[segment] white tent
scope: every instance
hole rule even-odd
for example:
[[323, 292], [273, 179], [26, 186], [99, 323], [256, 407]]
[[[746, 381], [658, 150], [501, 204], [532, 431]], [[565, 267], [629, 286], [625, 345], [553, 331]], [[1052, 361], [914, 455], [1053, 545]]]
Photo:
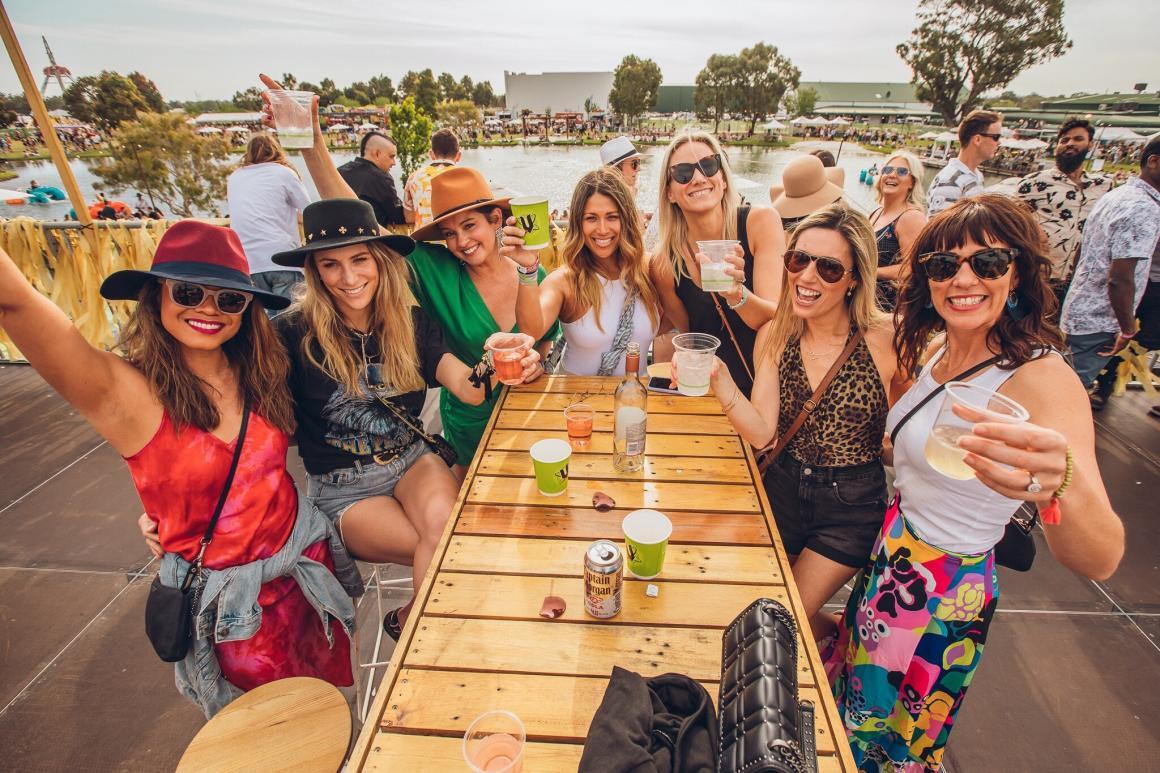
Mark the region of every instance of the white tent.
[[780, 122], [776, 120], [772, 120], [767, 123], [762, 125], [761, 128], [766, 131], [774, 131], [783, 130], [787, 127]]
[[212, 134], [220, 134], [222, 131], [222, 129], [216, 127], [210, 126], [205, 126], [197, 130], [199, 134], [207, 135]]
[[247, 133], [251, 130], [242, 126], [230, 126], [225, 131], [229, 133]]
[[358, 130], [373, 130], [379, 128], [376, 124], [369, 122], [364, 122], [358, 126]]
[[937, 142], [943, 143], [958, 142], [958, 136], [956, 132], [949, 131], [945, 131], [938, 134], [935, 137], [931, 138]]
[[918, 139], [935, 139], [939, 137], [940, 133], [935, 131], [928, 131], [918, 135]]
[[1112, 142], [1119, 141], [1137, 143], [1141, 143], [1145, 141], [1146, 137], [1136, 132], [1129, 128], [1121, 127], [1108, 127], [1102, 126], [1096, 128], [1094, 140], [1099, 141]]
[[1024, 139], [1005, 138], [1000, 141], [999, 146], [1016, 150], [1035, 150], [1047, 147], [1047, 143], [1042, 140], [1034, 138]]
[[832, 119], [827, 122], [830, 125], [850, 125], [851, 121], [841, 117], [837, 117]]
[[346, 124], [338, 123], [340, 124], [335, 124], [328, 127], [328, 131], [335, 132], [343, 132], [351, 130], [351, 126]]

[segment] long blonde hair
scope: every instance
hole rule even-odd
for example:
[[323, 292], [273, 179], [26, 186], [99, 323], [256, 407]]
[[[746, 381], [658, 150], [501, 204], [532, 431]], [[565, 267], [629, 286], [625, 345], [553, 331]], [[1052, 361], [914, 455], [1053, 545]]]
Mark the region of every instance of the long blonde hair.
[[675, 151], [683, 145], [690, 143], [701, 143], [707, 145], [713, 153], [720, 156], [725, 188], [721, 205], [724, 216], [724, 235], [720, 238], [732, 240], [737, 238], [737, 223], [741, 200], [727, 157], [720, 144], [713, 134], [698, 130], [687, 130], [676, 135], [666, 149], [660, 167], [658, 202], [656, 215], [659, 219], [659, 239], [657, 256], [667, 258], [676, 278], [686, 276], [685, 262], [694, 262], [694, 254], [688, 243], [688, 226], [683, 213], [676, 203], [668, 201], [669, 171]]
[[567, 235], [561, 250], [562, 262], [567, 268], [567, 277], [572, 296], [579, 307], [592, 308], [598, 329], [604, 332], [600, 322], [602, 290], [597, 271], [597, 261], [586, 245], [583, 232], [583, 218], [587, 203], [593, 195], [602, 194], [612, 199], [620, 218], [620, 231], [617, 249], [620, 276], [629, 292], [636, 291], [647, 310], [650, 320], [654, 326], [659, 325], [659, 297], [649, 277], [640, 216], [630, 190], [620, 173], [606, 167], [586, 173], [575, 187], [570, 205]]
[[[913, 153], [906, 151], [896, 151], [890, 155], [886, 163], [888, 164], [895, 159], [900, 159], [905, 162], [910, 172], [909, 176], [913, 183], [906, 197], [906, 203], [920, 209], [925, 212], [926, 206], [926, 197], [923, 183], [924, 167], [922, 163]], [[874, 184], [876, 201], [881, 204], [884, 198], [882, 188], [882, 177], [880, 174]]]
[[[414, 336], [412, 308], [417, 304], [408, 284], [409, 268], [404, 258], [377, 241], [365, 244], [377, 265], [379, 277], [371, 306], [367, 334], [378, 340], [383, 381], [400, 394], [424, 388]], [[357, 351], [349, 342], [349, 330], [322, 280], [315, 262], [319, 253], [312, 253], [304, 264], [306, 294], [291, 307], [302, 314], [306, 331], [302, 341], [303, 353], [310, 362], [340, 384], [349, 396], [361, 395], [365, 364], [361, 351]], [[321, 360], [316, 356], [316, 344], [322, 355]]]
[[260, 133], [252, 136], [249, 141], [244, 155], [239, 167], [265, 163], [277, 163], [290, 169], [296, 176], [301, 177], [297, 169], [288, 161], [282, 148], [276, 139], [268, 133]]
[[[866, 217], [841, 201], [810, 214], [796, 227], [788, 242], [788, 250], [794, 250], [802, 234], [814, 228], [836, 231], [847, 243], [853, 256], [853, 270], [856, 283], [847, 303], [851, 321], [859, 329], [868, 331], [886, 323], [889, 317], [877, 306], [876, 275], [878, 264], [877, 247], [873, 230]], [[789, 342], [800, 339], [805, 327], [803, 320], [793, 313], [792, 284], [789, 280], [788, 271], [783, 265], [781, 290], [774, 318], [768, 323], [771, 327], [759, 359], [776, 358]]]

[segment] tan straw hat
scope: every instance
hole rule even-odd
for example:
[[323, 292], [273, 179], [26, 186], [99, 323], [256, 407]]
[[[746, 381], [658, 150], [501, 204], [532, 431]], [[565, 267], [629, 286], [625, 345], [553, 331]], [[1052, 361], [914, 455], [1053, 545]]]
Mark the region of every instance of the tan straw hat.
[[448, 218], [459, 213], [485, 207], [497, 206], [505, 209], [509, 208], [510, 197], [496, 198], [483, 175], [477, 170], [467, 167], [457, 166], [447, 170], [431, 180], [431, 211], [435, 214], [434, 219], [423, 227], [413, 232], [412, 238], [417, 241], [434, 241], [443, 240], [439, 224]]
[[836, 167], [825, 168], [818, 157], [806, 155], [794, 159], [785, 168], [782, 175], [782, 185], [771, 185], [770, 192], [773, 207], [785, 218], [795, 218], [807, 215], [840, 199], [843, 195], [844, 171]]

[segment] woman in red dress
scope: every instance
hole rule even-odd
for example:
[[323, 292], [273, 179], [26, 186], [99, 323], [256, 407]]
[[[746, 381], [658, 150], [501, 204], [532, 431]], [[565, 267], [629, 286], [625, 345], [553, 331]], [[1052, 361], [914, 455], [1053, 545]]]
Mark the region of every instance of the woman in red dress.
[[[243, 442], [237, 471], [204, 558], [201, 627], [185, 660], [177, 663], [177, 686], [210, 716], [243, 691], [276, 679], [305, 674], [348, 686], [352, 681], [347, 634], [353, 624], [353, 607], [333, 575], [326, 522], [317, 511], [301, 502], [286, 466], [287, 435], [293, 428], [293, 407], [287, 385], [289, 362], [262, 308], [285, 308], [287, 299], [254, 289], [240, 241], [231, 230], [189, 220], [174, 224], [159, 241], [151, 271], [118, 271], [100, 289], [106, 299], [139, 301], [122, 335], [123, 357], [90, 346], [61, 310], [32, 287], [8, 255], [0, 251], [0, 324], [40, 374], [126, 459], [148, 518], [156, 522], [160, 545], [162, 582], [180, 581], [196, 556], [226, 479], [237, 442]], [[245, 405], [251, 408], [245, 439], [239, 437]]]

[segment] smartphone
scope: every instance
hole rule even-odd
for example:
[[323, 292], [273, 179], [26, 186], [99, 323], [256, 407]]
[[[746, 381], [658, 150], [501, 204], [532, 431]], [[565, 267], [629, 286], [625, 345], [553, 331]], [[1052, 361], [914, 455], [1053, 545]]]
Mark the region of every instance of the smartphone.
[[671, 394], [679, 394], [678, 390], [674, 387], [670, 386], [671, 380], [666, 377], [653, 377], [648, 380], [647, 389], [650, 391]]

